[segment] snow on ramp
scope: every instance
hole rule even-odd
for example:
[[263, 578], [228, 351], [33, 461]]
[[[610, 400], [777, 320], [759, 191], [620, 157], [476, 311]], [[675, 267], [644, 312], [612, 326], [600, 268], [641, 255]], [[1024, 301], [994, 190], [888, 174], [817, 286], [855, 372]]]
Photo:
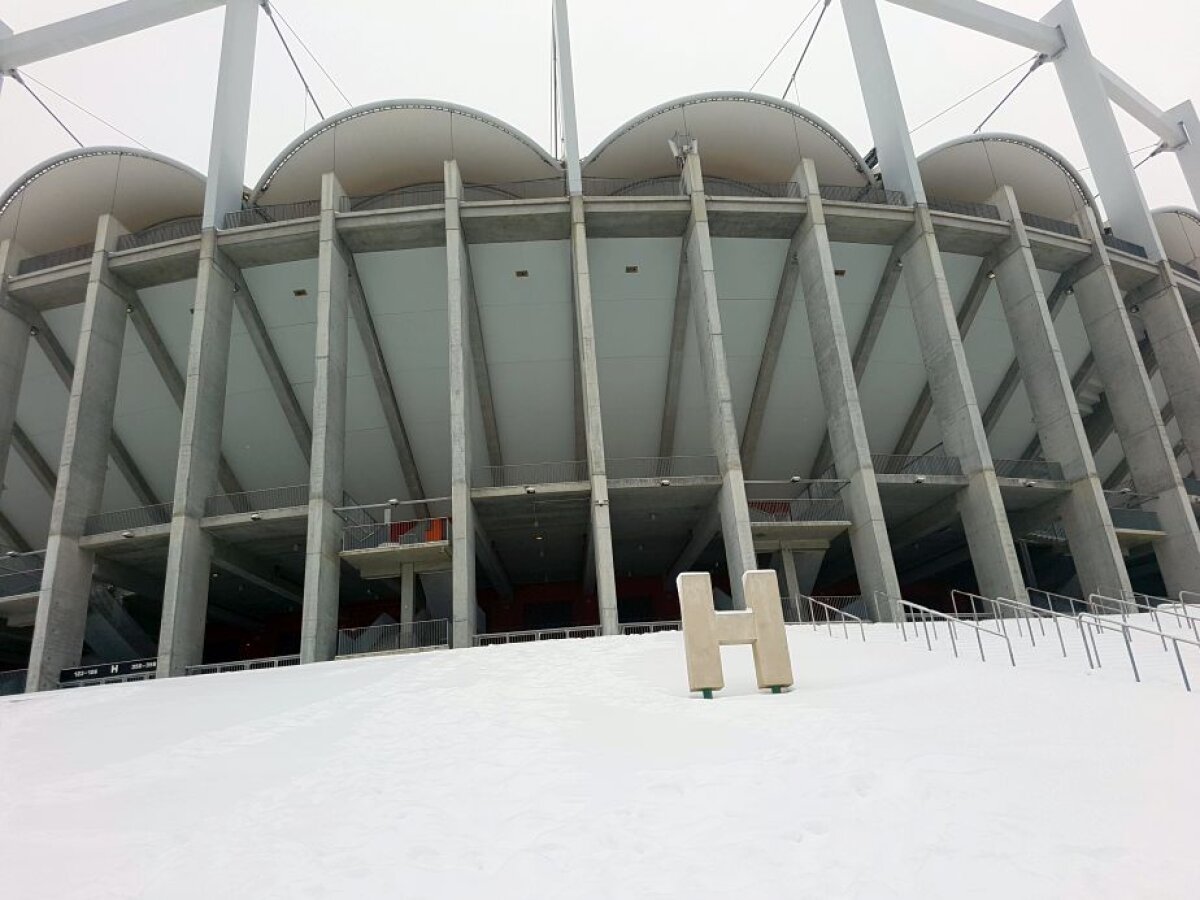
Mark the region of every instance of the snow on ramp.
[[710, 702], [688, 695], [678, 633], [475, 649], [95, 688], [0, 701], [0, 893], [11, 898], [505, 898], [1194, 898], [1200, 879], [1194, 836], [1200, 813], [1195, 761], [1200, 742], [1200, 698], [1169, 682], [1142, 684], [1088, 675], [1082, 664], [1009, 666], [899, 643], [891, 626], [872, 626], [866, 644], [789, 628], [797, 688], [779, 697], [756, 691], [748, 649], [725, 650], [727, 689]]

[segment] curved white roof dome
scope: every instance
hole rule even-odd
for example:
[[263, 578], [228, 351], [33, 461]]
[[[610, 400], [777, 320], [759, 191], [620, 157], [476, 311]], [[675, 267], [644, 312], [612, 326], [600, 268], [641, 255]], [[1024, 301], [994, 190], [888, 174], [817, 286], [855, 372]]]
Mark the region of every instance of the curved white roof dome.
[[931, 198], [983, 204], [1004, 184], [1013, 189], [1022, 211], [1070, 223], [1083, 209], [1090, 207], [1102, 222], [1094, 197], [1075, 168], [1055, 151], [1035, 140], [1018, 135], [999, 133], [985, 133], [955, 139], [925, 153], [917, 160], [927, 195]]
[[1166, 254], [1169, 260], [1200, 270], [1200, 213], [1181, 207], [1167, 207], [1155, 210], [1152, 215]]
[[186, 165], [151, 152], [120, 147], [97, 147], [71, 151], [47, 160], [22, 176], [0, 196], [0, 240], [11, 238], [28, 254], [39, 254], [89, 243], [95, 239], [98, 217], [111, 212], [131, 233], [168, 220], [202, 214], [206, 178]]
[[836, 130], [816, 116], [788, 102], [758, 94], [725, 92], [692, 95], [665, 103], [635, 117], [604, 139], [583, 162], [584, 174], [591, 177], [645, 179], [675, 175], [679, 172], [667, 142], [675, 135], [684, 133], [698, 140], [700, 158], [705, 175], [743, 182], [778, 183], [791, 181], [801, 158], [813, 158], [821, 184], [865, 186], [870, 184], [866, 166], [860, 155]]
[[457, 159], [464, 181], [473, 185], [561, 177], [561, 167], [541, 146], [517, 129], [477, 110], [439, 101], [410, 99], [379, 102], [350, 109], [319, 123], [284, 149], [260, 179], [252, 197], [256, 204], [273, 204], [318, 199], [321, 176], [333, 171], [349, 196], [367, 196], [409, 186], [443, 182], [443, 162]]

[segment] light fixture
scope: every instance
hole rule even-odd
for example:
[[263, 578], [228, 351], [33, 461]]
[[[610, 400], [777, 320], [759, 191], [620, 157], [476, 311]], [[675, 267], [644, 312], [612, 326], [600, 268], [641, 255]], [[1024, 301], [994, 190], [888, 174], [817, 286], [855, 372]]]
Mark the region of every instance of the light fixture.
[[126, 539], [130, 539], [134, 537], [133, 532], [129, 531], [124, 531], [121, 536]]
[[800, 483], [802, 479], [799, 475], [793, 475], [790, 480], [792, 484], [796, 484]]
[[1129, 307], [1129, 313], [1136, 315], [1140, 313], [1140, 305], [1134, 304]]
[[848, 271], [846, 269], [835, 269], [834, 271], [835, 277], [844, 277]]
[[252, 513], [250, 516], [250, 521], [257, 522], [261, 520], [261, 515], [258, 513]]
[[638, 274], [640, 270], [639, 265], [626, 265], [625, 268], [625, 274]]
[[514, 272], [516, 278], [524, 279], [529, 277], [529, 270], [521, 269]]
[[211, 572], [211, 578], [215, 580], [219, 577], [219, 573], [215, 572]]
[[296, 298], [304, 298], [308, 296], [308, 292], [306, 288], [293, 289], [293, 296]]
[[1024, 481], [1024, 487], [1037, 487], [1037, 481], [1030, 479]]
[[396, 498], [392, 498], [387, 501], [389, 506], [398, 506], [400, 501]]
[[671, 485], [670, 479], [664, 478], [660, 480], [660, 486], [666, 487]]
[[1067, 296], [1074, 296], [1074, 288], [1072, 287], [1068, 287], [1065, 292]]
[[131, 314], [134, 312], [134, 308], [131, 304], [126, 306], [126, 310], [125, 310], [127, 314]]
[[16, 550], [9, 550], [6, 555], [10, 558], [14, 558], [20, 555]]
[[39, 330], [37, 326], [31, 326], [29, 332], [30, 336], [35, 337], [39, 336]]
[[535, 534], [534, 539], [537, 541], [543, 541], [544, 539], [544, 535], [540, 534]]
[[604, 507], [608, 505], [608, 501], [605, 499], [597, 499], [595, 502], [597, 507]]
[[996, 279], [996, 275], [995, 271], [989, 271], [987, 276], [989, 280], [994, 280]]
[[526, 494], [531, 495], [536, 494], [536, 489], [532, 486], [527, 485], [524, 489]]
[[922, 475], [916, 475], [914, 478], [914, 484], [926, 484], [926, 476]]

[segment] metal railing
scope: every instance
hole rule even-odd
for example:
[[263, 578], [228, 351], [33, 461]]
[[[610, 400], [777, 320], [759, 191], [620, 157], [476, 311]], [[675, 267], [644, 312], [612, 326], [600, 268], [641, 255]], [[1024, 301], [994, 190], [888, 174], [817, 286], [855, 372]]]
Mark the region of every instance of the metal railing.
[[[1200, 648], [1200, 641], [1166, 633], [1130, 623], [1127, 621], [1115, 622], [1094, 613], [1081, 613], [1080, 618], [1097, 631], [1104, 630], [1115, 631], [1123, 635], [1133, 675], [1136, 682], [1141, 683], [1141, 674], [1137, 665], [1132, 638], [1133, 632], [1151, 635], [1161, 640], [1165, 650], [1167, 641], [1171, 642], [1185, 689], [1191, 693], [1190, 680], [1180, 650], [1180, 643]], [[1095, 637], [1093, 633], [1093, 651], [1096, 651]]]
[[587, 460], [534, 463], [523, 463], [498, 466], [486, 466], [478, 470], [475, 486], [495, 488], [529, 486], [527, 485], [580, 482], [588, 480]]
[[[1176, 605], [1167, 598], [1150, 595], [1134, 591], [1117, 590], [1110, 593], [1097, 592], [1089, 595], [1089, 603], [1093, 603], [1093, 613], [1096, 607], [1104, 609], [1106, 613], [1118, 615], [1126, 622], [1130, 613], [1148, 613], [1158, 629], [1163, 630], [1160, 614], [1172, 617], [1180, 627], [1191, 630], [1198, 637], [1196, 622], [1187, 612], [1186, 606], [1181, 605], [1181, 611], [1177, 612], [1172, 608]], [[1110, 591], [1110, 588], [1102, 587], [1102, 591]]]
[[1162, 526], [1156, 511], [1125, 507], [1115, 507], [1110, 505], [1110, 517], [1115, 528], [1144, 531], [1160, 531]]
[[992, 204], [960, 201], [937, 198], [928, 198], [928, 206], [930, 210], [940, 212], [1001, 221], [1001, 216], [998, 208]]
[[1194, 280], [1200, 281], [1200, 271], [1193, 267], [1170, 259], [1169, 263], [1172, 269], [1176, 272]]
[[289, 203], [253, 207], [228, 213], [225, 218], [224, 227], [230, 229], [316, 217], [321, 213], [321, 200], [308, 200]]
[[908, 205], [907, 198], [902, 192], [884, 189], [876, 186], [865, 187], [861, 186], [819, 185], [819, 193], [823, 201], [858, 203], [877, 205], [898, 206], [903, 207]]
[[1146, 250], [1143, 246], [1130, 241], [1119, 238], [1114, 235], [1105, 233], [1103, 236], [1103, 242], [1108, 248], [1116, 250], [1148, 260], [1148, 255]]
[[928, 454], [919, 456], [875, 453], [871, 453], [872, 462], [876, 475], [901, 475], [962, 476], [962, 469], [958, 457], [941, 454]]
[[1061, 481], [1065, 478], [1061, 464], [1043, 459], [993, 459], [996, 476], [1002, 478], [1012, 478], [1032, 480]]
[[11, 597], [40, 592], [42, 576], [42, 569], [38, 568], [19, 572], [6, 572], [0, 573], [0, 597]]
[[10, 696], [24, 693], [26, 686], [27, 674], [27, 670], [11, 670], [13, 671], [0, 672], [0, 696]]
[[173, 501], [152, 505], [102, 513], [86, 517], [84, 531], [85, 535], [91, 535], [130, 531], [134, 529], [170, 524], [173, 512]]
[[474, 637], [474, 647], [535, 642], [547, 640], [579, 639], [597, 637], [601, 635], [601, 627], [597, 625], [560, 628], [480, 634]]
[[675, 620], [665, 620], [654, 622], [621, 623], [619, 632], [623, 635], [631, 635], [652, 634], [664, 632], [681, 631], [682, 627], [681, 621]]
[[378, 548], [447, 542], [451, 540], [451, 519], [444, 517], [352, 525], [345, 526], [343, 530], [343, 552]]
[[801, 199], [803, 195], [800, 185], [794, 182], [769, 183], [747, 182], [730, 179], [705, 177], [704, 182], [706, 196], [726, 198], [731, 197], [785, 199]]
[[225, 494], [215, 495], [206, 500], [204, 513], [206, 517], [256, 512], [306, 506], [309, 500], [309, 485], [305, 484]]
[[567, 195], [564, 177], [550, 178], [482, 184], [464, 184], [463, 193], [463, 202], [482, 202], [563, 198]]
[[753, 499], [748, 502], [751, 523], [789, 523], [847, 521], [844, 503], [840, 497], [801, 497], [790, 499]]
[[1037, 229], [1066, 236], [1078, 238], [1082, 236], [1080, 228], [1075, 224], [1024, 211], [1020, 214], [1025, 225]]
[[17, 275], [23, 275], [89, 259], [94, 254], [94, 243], [88, 243], [26, 258], [18, 261]]
[[435, 619], [404, 624], [395, 623], [338, 630], [337, 658], [395, 654], [436, 649], [449, 648], [449, 623], [447, 619]]
[[[1042, 634], [1045, 636], [1044, 618], [1048, 618], [1053, 622], [1063, 658], [1067, 657], [1066, 643], [1062, 633], [1060, 622], [1065, 619], [1075, 624], [1080, 635], [1089, 669], [1093, 669], [1099, 666], [1098, 652], [1094, 655], [1089, 643], [1087, 632], [1077, 615], [1069, 615], [1057, 612], [1052, 609], [1041, 609], [1032, 605], [999, 597], [997, 598], [981, 598], [993, 607], [993, 616], [1000, 622], [1003, 629], [1007, 630], [1006, 617], [998, 615], [997, 608], [1001, 608], [1025, 617], [1037, 620]], [[1029, 628], [1031, 646], [1036, 646], [1031, 622]]]
[[698, 456], [644, 457], [606, 459], [606, 475], [609, 480], [641, 479], [658, 479], [678, 477], [710, 477], [720, 475], [716, 456]]
[[[857, 624], [862, 642], [866, 641], [865, 623], [863, 619], [818, 598], [802, 595], [782, 598], [785, 624], [800, 624], [811, 623], [814, 631], [818, 631], [821, 623], [825, 624], [830, 635], [834, 634], [834, 623], [840, 624], [845, 638], [849, 639], [849, 628], [851, 624]], [[808, 617], [804, 618], [803, 609], [807, 609]]]
[[946, 624], [954, 655], [958, 658], [957, 637], [954, 626], [959, 623], [975, 632], [978, 648], [982, 661], [986, 661], [983, 639], [984, 634], [996, 637], [1004, 641], [1012, 667], [1016, 665], [1011, 643], [1006, 633], [986, 628], [979, 624], [928, 608], [897, 597], [895, 601], [899, 606], [902, 613], [897, 623], [901, 631], [904, 642], [908, 641], [907, 626], [910, 622], [913, 626], [914, 638], [918, 637], [917, 624], [923, 629], [928, 649], [933, 650], [931, 639], [931, 623], [933, 640], [937, 638], [937, 622], [943, 620]]
[[340, 212], [354, 212], [375, 211], [425, 206], [442, 206], [445, 201], [445, 183], [438, 182], [404, 187], [373, 195], [357, 197], [342, 197], [340, 204]]
[[186, 676], [254, 670], [270, 669], [300, 665], [300, 658], [298, 654], [273, 657], [189, 666], [184, 670]]
[[677, 197], [685, 195], [682, 180], [679, 176], [668, 176], [638, 179], [592, 177], [586, 176], [582, 179], [584, 194], [590, 196], [631, 197]]
[[152, 226], [141, 231], [122, 235], [117, 239], [116, 251], [124, 251], [197, 236], [201, 233], [203, 219], [199, 216], [182, 218]]

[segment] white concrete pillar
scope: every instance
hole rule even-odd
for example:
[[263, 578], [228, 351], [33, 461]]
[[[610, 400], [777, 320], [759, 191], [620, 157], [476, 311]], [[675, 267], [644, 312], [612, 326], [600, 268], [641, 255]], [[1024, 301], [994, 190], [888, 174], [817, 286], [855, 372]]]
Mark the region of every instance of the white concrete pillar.
[[157, 678], [183, 675], [187, 666], [202, 663], [213, 541], [201, 526], [207, 499], [217, 491], [223, 429], [234, 292], [238, 287], [231, 273], [232, 265], [217, 248], [215, 229], [202, 231], [187, 369], [170, 538], [164, 586]]
[[30, 325], [7, 304], [6, 289], [7, 278], [15, 272], [20, 251], [10, 239], [0, 240], [0, 497], [3, 493], [7, 461], [9, 454], [30, 335]]
[[240, 209], [245, 180], [245, 168], [257, 33], [258, 11], [262, 0], [226, 0], [225, 14], [203, 217], [203, 229], [221, 227], [227, 213]]
[[611, 524], [601, 410], [596, 346], [583, 198], [579, 193], [570, 197], [572, 228], [571, 233], [577, 346], [588, 466], [591, 489], [591, 539], [601, 628], [604, 635], [617, 634], [619, 630]]
[[735, 418], [726, 360], [715, 275], [715, 266], [700, 159], [694, 146], [685, 151], [683, 176], [685, 187], [691, 201], [691, 216], [684, 239], [684, 252], [689, 273], [692, 313], [708, 405], [711, 442], [719, 467], [722, 483], [718, 499], [721, 527], [735, 608], [744, 610], [743, 575], [757, 568]]
[[1189, 100], [1167, 111], [1166, 115], [1183, 126], [1189, 137], [1188, 143], [1175, 149], [1176, 156], [1193, 199], [1192, 209], [1200, 209], [1200, 117], [1193, 102]]
[[416, 591], [415, 578], [415, 566], [411, 563], [403, 563], [401, 569], [401, 613], [400, 622], [402, 626], [402, 633], [411, 630], [415, 617], [415, 595]]
[[1060, 464], [1072, 490], [1062, 503], [1062, 518], [1084, 594], [1120, 591], [1122, 596], [1132, 590], [1075, 397], [1016, 198], [1011, 188], [1003, 186], [991, 200], [1012, 229], [1010, 244], [995, 266], [996, 283], [1012, 339], [1021, 375], [1032, 408], [1038, 436], [1047, 459]]
[[1100, 264], [1073, 285], [1079, 311], [1113, 417], [1113, 421], [1138, 492], [1156, 497], [1153, 507], [1167, 536], [1153, 543], [1156, 557], [1169, 593], [1200, 589], [1200, 534], [1157, 404], [1097, 222], [1089, 209], [1079, 220]]
[[[839, 477], [849, 482], [841, 493], [852, 524], [849, 535], [861, 592], [866, 598], [880, 594], [898, 601], [900, 591], [861, 408], [850, 349], [844, 321], [815, 165], [806, 158], [796, 175], [808, 202], [808, 213], [797, 234], [795, 244], [800, 278], [824, 404], [831, 451]], [[897, 610], [895, 602], [880, 605], [881, 613], [893, 618]]]
[[903, 255], [904, 275], [927, 373], [933, 405], [947, 451], [958, 457], [970, 482], [957, 501], [981, 593], [1024, 600], [1025, 589], [968, 368], [921, 179], [876, 0], [843, 0], [843, 9], [860, 84], [886, 187], [903, 192], [916, 207], [915, 228], [910, 246]]
[[347, 384], [349, 264], [345, 254], [349, 252], [337, 234], [336, 217], [344, 193], [334, 174], [329, 172], [322, 179], [316, 308], [317, 312], [308, 520], [300, 652], [302, 664], [330, 660], [336, 653], [343, 521], [334, 510], [342, 505], [345, 446]]
[[112, 215], [105, 214], [99, 220], [77, 349], [47, 546], [30, 658], [26, 690], [32, 692], [56, 687], [62, 669], [79, 664], [87, 620], [94, 556], [80, 545], [88, 516], [98, 513], [103, 496], [126, 325], [126, 302], [112, 285], [108, 269], [108, 256], [125, 230]]
[[468, 647], [472, 645], [476, 627], [475, 543], [474, 510], [471, 496], [472, 450], [470, 391], [475, 382], [470, 348], [469, 319], [470, 266], [467, 245], [460, 218], [460, 205], [463, 194], [462, 179], [456, 162], [452, 160], [444, 164], [449, 342], [450, 423], [451, 443], [452, 647]]

